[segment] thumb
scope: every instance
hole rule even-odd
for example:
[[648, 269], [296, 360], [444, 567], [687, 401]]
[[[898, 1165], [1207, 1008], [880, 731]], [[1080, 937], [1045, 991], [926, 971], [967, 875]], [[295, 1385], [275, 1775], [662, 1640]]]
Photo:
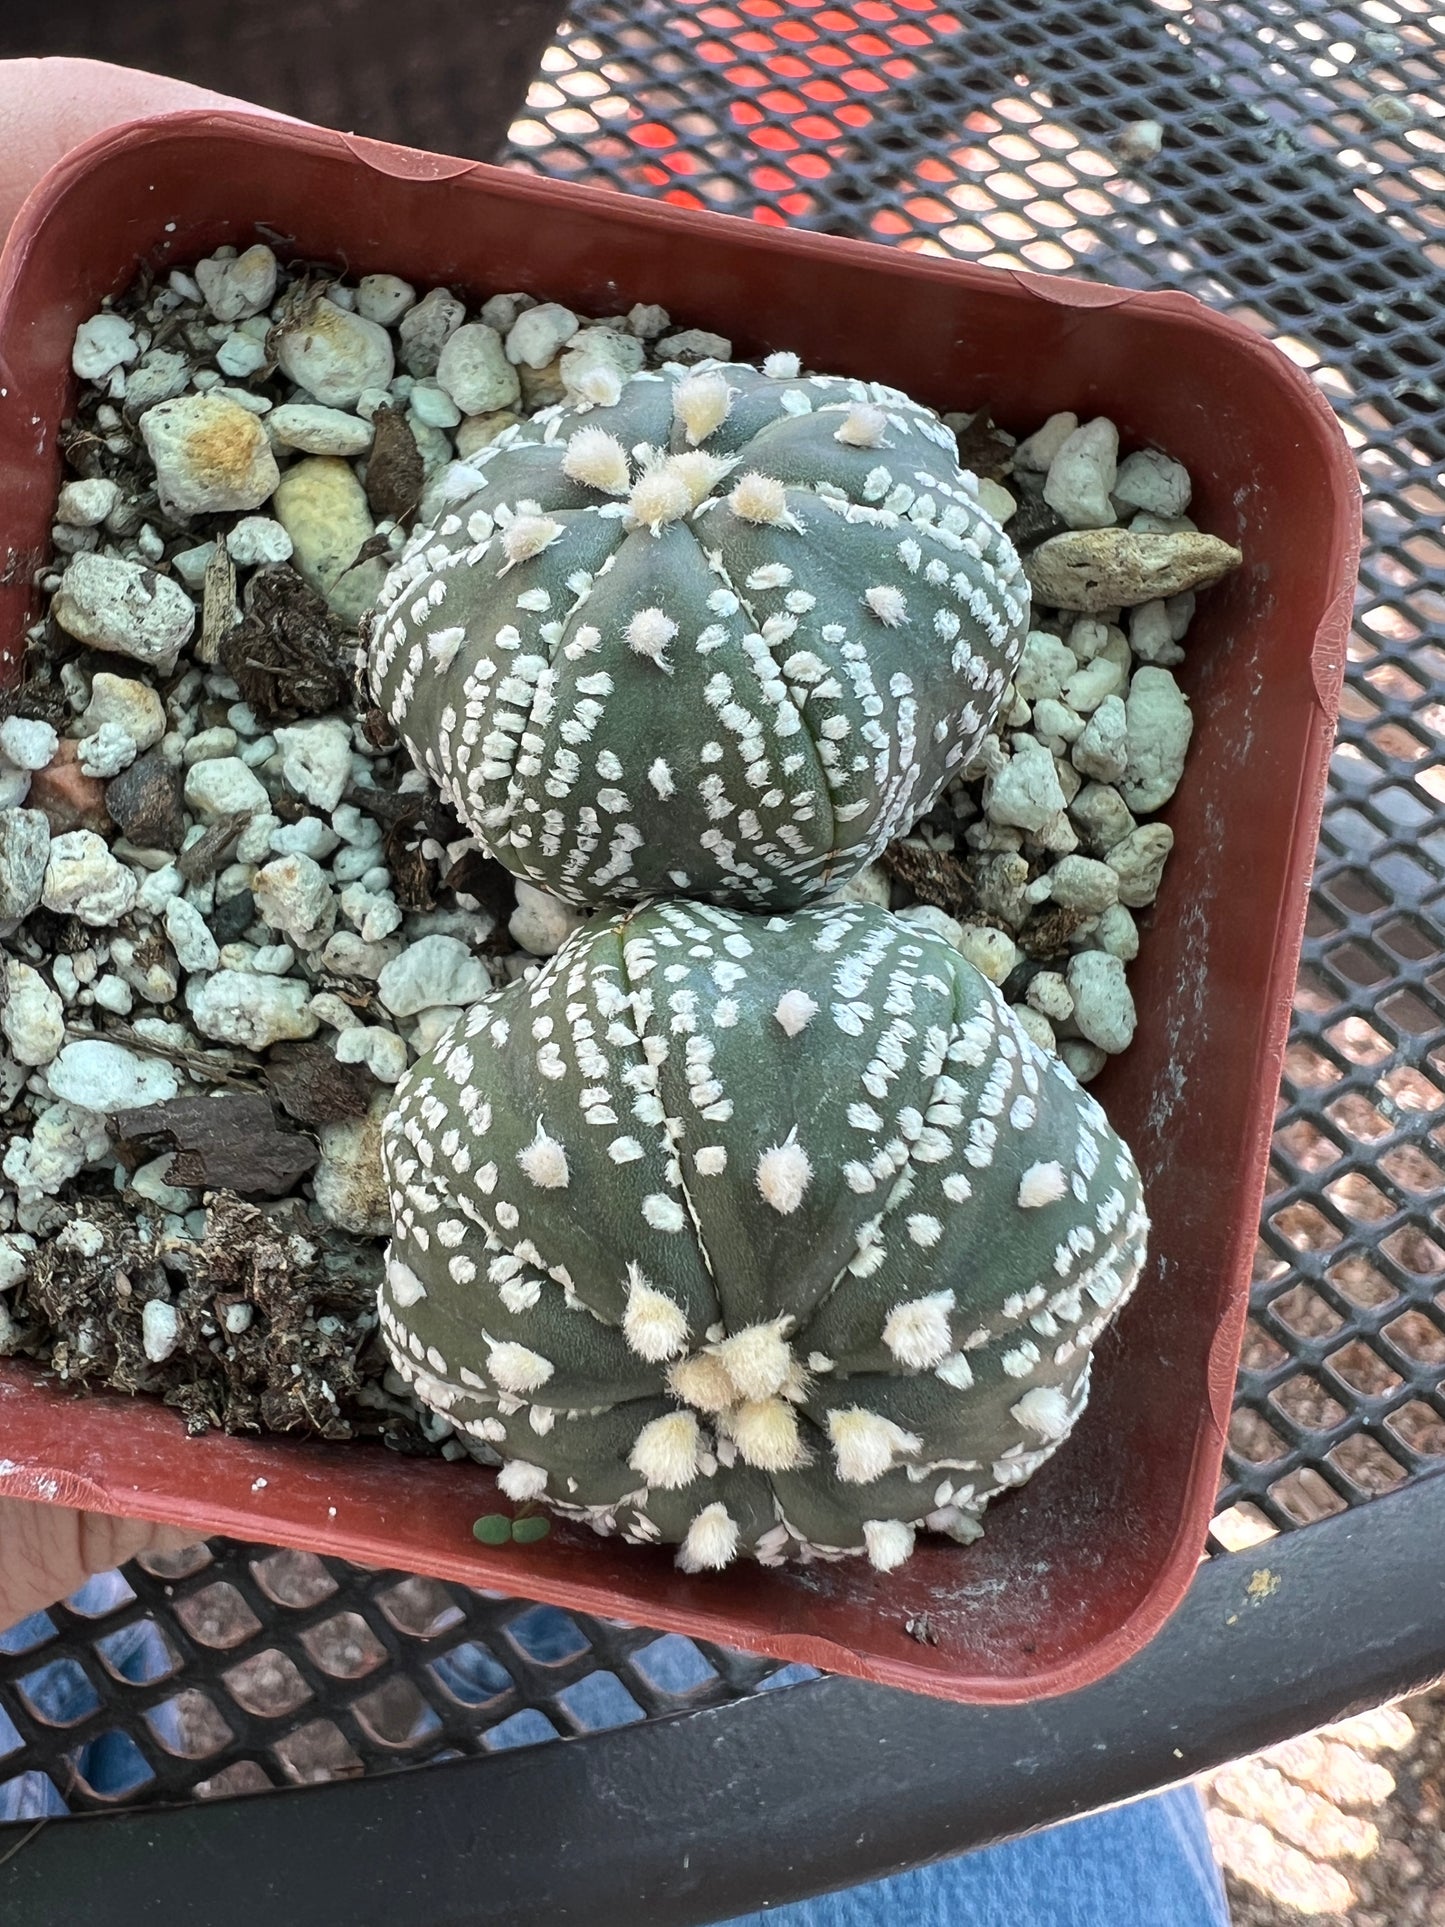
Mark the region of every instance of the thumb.
[[0, 61], [0, 234], [7, 232], [18, 209], [41, 176], [74, 147], [107, 128], [147, 115], [209, 107], [248, 111], [274, 118], [271, 111], [185, 82], [91, 60], [56, 57]]

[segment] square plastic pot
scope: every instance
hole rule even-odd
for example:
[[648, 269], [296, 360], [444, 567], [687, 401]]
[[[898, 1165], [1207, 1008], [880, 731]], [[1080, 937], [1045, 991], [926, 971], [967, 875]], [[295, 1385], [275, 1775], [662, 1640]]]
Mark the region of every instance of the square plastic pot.
[[[664, 1551], [637, 1551], [558, 1523], [543, 1543], [489, 1550], [473, 1542], [472, 1520], [500, 1506], [491, 1475], [474, 1466], [402, 1459], [378, 1448], [183, 1434], [178, 1416], [155, 1401], [73, 1394], [19, 1360], [0, 1361], [0, 1492], [120, 1512], [434, 1575], [655, 1626], [958, 1700], [1023, 1700], [1078, 1688], [1119, 1664], [1151, 1637], [1183, 1595], [1204, 1542], [1221, 1457], [1344, 655], [1359, 543], [1354, 466], [1323, 398], [1278, 351], [1190, 299], [968, 267], [816, 234], [795, 234], [239, 114], [193, 114], [133, 125], [95, 139], [56, 168], [26, 205], [0, 264], [0, 630], [14, 674], [60, 470], [56, 428], [74, 402], [69, 357], [75, 326], [147, 263], [161, 273], [263, 230], [285, 253], [466, 291], [528, 290], [600, 314], [660, 301], [679, 322], [725, 332], [743, 357], [790, 347], [816, 368], [889, 381], [943, 410], [982, 407], [1021, 432], [1060, 408], [1113, 417], [1126, 445], [1158, 444], [1192, 471], [1198, 524], [1242, 546], [1246, 566], [1202, 601], [1181, 675], [1197, 719], [1187, 778], [1168, 814], [1178, 840], [1132, 979], [1141, 1019], [1136, 1045], [1094, 1087], [1141, 1162], [1155, 1228], [1147, 1279], [1097, 1351], [1092, 1402], [1072, 1441], [1029, 1485], [989, 1510], [984, 1540], [968, 1549], [930, 1540], [893, 1576], [859, 1562], [687, 1578]], [[933, 1644], [915, 1641], [906, 1624], [927, 1612]]]

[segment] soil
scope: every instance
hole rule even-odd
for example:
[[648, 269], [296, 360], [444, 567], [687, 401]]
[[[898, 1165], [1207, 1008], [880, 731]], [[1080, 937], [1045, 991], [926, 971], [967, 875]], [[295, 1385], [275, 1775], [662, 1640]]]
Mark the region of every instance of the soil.
[[1204, 1785], [1211, 1836], [1225, 1876], [1234, 1927], [1439, 1927], [1445, 1923], [1445, 1689], [1438, 1690], [1284, 1744], [1217, 1772]]

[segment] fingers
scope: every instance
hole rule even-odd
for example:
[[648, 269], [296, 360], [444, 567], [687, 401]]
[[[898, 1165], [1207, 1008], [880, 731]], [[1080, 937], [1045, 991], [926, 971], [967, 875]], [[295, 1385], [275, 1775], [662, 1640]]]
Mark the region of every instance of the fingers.
[[210, 106], [266, 114], [269, 110], [177, 80], [88, 60], [61, 58], [40, 58], [0, 61], [0, 234], [7, 232], [16, 212], [36, 182], [65, 153], [104, 129], [138, 117]]
[[196, 1543], [195, 1531], [147, 1521], [121, 1518], [95, 1513], [80, 1513], [78, 1538], [80, 1561], [86, 1575], [120, 1566], [141, 1552], [174, 1552]]
[[76, 1591], [93, 1573], [108, 1570], [144, 1551], [175, 1551], [195, 1541], [195, 1533], [146, 1521], [123, 1519], [26, 1500], [0, 1500], [0, 1631]]

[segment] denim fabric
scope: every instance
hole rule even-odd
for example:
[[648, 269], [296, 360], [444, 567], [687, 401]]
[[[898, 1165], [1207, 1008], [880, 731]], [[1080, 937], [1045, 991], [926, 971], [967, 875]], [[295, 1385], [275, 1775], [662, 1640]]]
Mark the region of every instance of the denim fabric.
[[840, 1893], [734, 1918], [722, 1927], [1231, 1927], [1228, 1907], [1211, 1852], [1199, 1796], [1192, 1788], [1179, 1788], [1111, 1811], [1089, 1816], [1036, 1835]]

